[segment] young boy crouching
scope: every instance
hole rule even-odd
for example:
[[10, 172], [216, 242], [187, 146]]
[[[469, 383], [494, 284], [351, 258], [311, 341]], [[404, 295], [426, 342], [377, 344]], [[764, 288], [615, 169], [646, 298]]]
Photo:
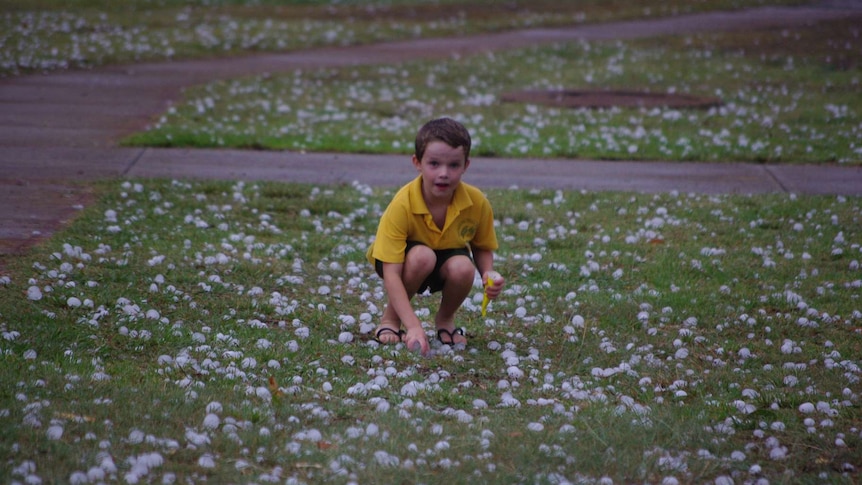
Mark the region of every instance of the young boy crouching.
[[466, 338], [462, 329], [455, 326], [455, 314], [469, 295], [477, 268], [484, 283], [490, 281], [486, 288], [488, 299], [494, 299], [501, 293], [505, 279], [493, 270], [494, 252], [498, 247], [491, 204], [479, 189], [460, 180], [470, 164], [471, 137], [464, 126], [448, 117], [430, 121], [421, 127], [416, 137], [412, 163], [420, 175], [398, 191], [381, 217], [375, 239], [368, 251], [368, 259], [382, 278], [388, 302], [374, 337], [383, 344], [404, 342], [410, 350], [419, 350], [424, 356], [430, 349], [428, 339], [411, 305], [412, 296], [427, 291], [443, 293], [435, 321], [438, 339], [445, 344], [466, 344]]

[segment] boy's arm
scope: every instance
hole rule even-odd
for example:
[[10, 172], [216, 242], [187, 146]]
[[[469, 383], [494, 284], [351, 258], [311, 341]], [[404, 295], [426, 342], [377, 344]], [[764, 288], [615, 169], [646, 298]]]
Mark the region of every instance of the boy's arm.
[[405, 340], [408, 349], [414, 348], [415, 342], [419, 343], [421, 354], [425, 354], [430, 350], [430, 346], [421, 324], [412, 307], [401, 275], [403, 267], [402, 263], [383, 263], [383, 277], [384, 287], [388, 297], [388, 304], [391, 305], [407, 332]]
[[505, 279], [493, 269], [494, 255], [493, 251], [477, 249], [472, 250], [474, 261], [481, 276], [484, 285], [487, 279], [491, 279], [494, 283], [487, 287], [485, 291], [490, 299], [494, 299], [498, 297], [502, 290], [505, 283]]

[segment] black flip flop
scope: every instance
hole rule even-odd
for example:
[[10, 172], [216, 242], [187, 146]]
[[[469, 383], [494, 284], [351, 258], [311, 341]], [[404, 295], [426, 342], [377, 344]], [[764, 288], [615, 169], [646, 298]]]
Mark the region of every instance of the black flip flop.
[[[461, 328], [457, 328], [452, 331], [448, 331], [447, 329], [437, 329], [437, 338], [442, 344], [449, 345], [455, 345], [454, 340], [454, 335], [460, 335], [466, 337], [464, 330]], [[443, 336], [448, 337], [448, 341], [443, 341]]]
[[383, 345], [393, 344], [397, 342], [385, 342], [385, 343], [380, 340], [381, 335], [386, 332], [391, 333], [398, 336], [400, 342], [406, 334], [406, 332], [400, 329], [398, 330], [388, 327], [381, 327], [375, 334], [374, 340], [379, 343]]

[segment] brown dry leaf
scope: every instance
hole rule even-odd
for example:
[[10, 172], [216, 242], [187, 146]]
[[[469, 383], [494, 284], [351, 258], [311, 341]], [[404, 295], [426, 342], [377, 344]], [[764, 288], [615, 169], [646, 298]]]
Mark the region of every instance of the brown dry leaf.
[[283, 394], [278, 385], [276, 380], [273, 376], [269, 376], [269, 389], [272, 395], [275, 396], [282, 396]]
[[657, 238], [653, 238], [655, 239], [650, 239], [649, 242], [650, 244], [657, 245], [664, 244], [665, 241], [663, 239]]
[[317, 448], [321, 450], [328, 450], [335, 447], [336, 445], [326, 441], [318, 441], [317, 444]]
[[77, 415], [72, 413], [64, 412], [55, 413], [55, 415], [58, 418], [66, 419], [77, 422], [94, 422], [95, 418], [88, 416]]

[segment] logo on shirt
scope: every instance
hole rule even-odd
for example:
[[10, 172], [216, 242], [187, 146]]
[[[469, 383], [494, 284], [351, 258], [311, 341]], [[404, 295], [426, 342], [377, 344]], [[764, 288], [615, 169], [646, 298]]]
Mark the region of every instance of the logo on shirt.
[[475, 221], [465, 220], [460, 223], [459, 228], [459, 234], [462, 240], [466, 242], [471, 241], [474, 237], [477, 231], [477, 225]]

